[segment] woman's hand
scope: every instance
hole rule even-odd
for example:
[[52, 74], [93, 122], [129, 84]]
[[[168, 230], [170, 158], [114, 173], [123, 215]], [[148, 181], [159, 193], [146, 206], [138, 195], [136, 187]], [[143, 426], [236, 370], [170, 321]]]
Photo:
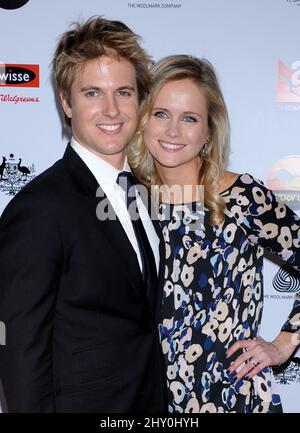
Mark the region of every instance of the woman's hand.
[[[246, 376], [248, 380], [265, 368], [266, 366], [279, 365], [287, 361], [294, 351], [296, 347], [293, 341], [291, 333], [281, 332], [274, 342], [268, 342], [260, 337], [250, 340], [242, 340], [234, 343], [227, 352], [227, 358], [231, 357], [238, 349], [245, 349], [244, 353], [239, 356], [231, 365], [229, 369], [229, 373], [236, 373], [236, 380]], [[241, 366], [245, 363], [244, 367]]]

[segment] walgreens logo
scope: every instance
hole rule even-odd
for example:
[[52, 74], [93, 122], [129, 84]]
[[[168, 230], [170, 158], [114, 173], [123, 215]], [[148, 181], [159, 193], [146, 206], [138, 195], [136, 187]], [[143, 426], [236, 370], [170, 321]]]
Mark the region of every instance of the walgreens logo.
[[0, 86], [5, 87], [39, 87], [39, 65], [17, 64], [0, 64]]

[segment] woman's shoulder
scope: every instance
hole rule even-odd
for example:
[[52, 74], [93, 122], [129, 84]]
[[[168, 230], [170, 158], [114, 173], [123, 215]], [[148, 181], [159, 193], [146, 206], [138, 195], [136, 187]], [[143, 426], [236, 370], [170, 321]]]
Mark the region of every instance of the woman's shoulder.
[[239, 187], [245, 189], [249, 189], [260, 186], [265, 187], [262, 181], [256, 178], [252, 175], [248, 173], [244, 173], [240, 174], [229, 171], [225, 171], [223, 177], [220, 182], [220, 189], [219, 187], [220, 194], [226, 193], [226, 192], [231, 190], [235, 187]]
[[223, 176], [220, 180], [219, 192], [221, 193], [231, 188], [237, 181], [241, 175], [237, 173], [229, 171], [225, 171]]

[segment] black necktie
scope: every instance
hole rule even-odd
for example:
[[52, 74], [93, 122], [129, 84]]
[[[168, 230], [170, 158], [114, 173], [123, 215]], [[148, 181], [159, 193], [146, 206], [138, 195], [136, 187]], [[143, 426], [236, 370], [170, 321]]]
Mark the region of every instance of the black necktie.
[[[136, 196], [137, 192], [135, 187], [136, 183], [135, 180], [131, 172], [123, 171], [118, 174], [117, 182], [126, 193], [126, 201], [128, 210], [136, 237], [138, 244], [142, 262], [142, 273], [143, 279], [147, 288], [147, 295], [150, 308], [154, 315], [157, 289], [157, 275], [155, 259], [149, 240], [142, 222], [139, 216], [137, 203], [136, 202]], [[133, 214], [133, 207], [135, 208]]]

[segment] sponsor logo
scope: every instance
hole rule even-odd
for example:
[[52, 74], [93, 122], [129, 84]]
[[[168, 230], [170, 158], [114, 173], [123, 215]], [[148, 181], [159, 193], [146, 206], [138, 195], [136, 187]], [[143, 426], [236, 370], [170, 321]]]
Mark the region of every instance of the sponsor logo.
[[293, 357], [291, 361], [286, 369], [282, 370], [282, 367], [278, 367], [273, 369], [274, 371], [274, 376], [277, 383], [281, 385], [289, 385], [292, 383], [300, 383], [300, 358], [298, 357]]
[[39, 87], [39, 65], [11, 64], [0, 64], [0, 86], [5, 87]]
[[182, 3], [176, 3], [171, 1], [167, 1], [155, 0], [151, 2], [147, 2], [143, 0], [137, 0], [139, 1], [132, 2], [128, 2], [128, 8], [135, 9], [135, 8], [140, 9], [179, 9], [182, 7]]
[[299, 274], [292, 266], [285, 264], [283, 264], [278, 271], [273, 280], [273, 287], [279, 292], [288, 292], [293, 293], [299, 291], [300, 291], [300, 278]]
[[288, 2], [286, 3], [292, 4], [298, 6], [300, 6], [300, 0], [285, 0]]
[[[300, 155], [289, 155], [277, 161], [272, 167], [267, 175], [266, 186], [273, 191], [279, 201], [283, 202], [295, 212], [300, 215]], [[280, 294], [265, 294], [265, 298], [274, 300], [293, 299], [294, 293], [300, 290], [300, 282], [299, 273], [291, 266], [287, 264], [283, 264], [280, 268], [273, 279], [272, 283], [274, 288]]]
[[30, 0], [0, 0], [0, 8], [11, 10], [13, 9], [17, 9], [22, 7]]
[[277, 102], [281, 108], [292, 111], [296, 111], [300, 110], [300, 60], [294, 61], [289, 68], [281, 59], [278, 62], [277, 91], [276, 98]]
[[300, 155], [289, 155], [277, 161], [272, 167], [267, 175], [266, 186], [273, 191], [278, 199], [286, 204], [296, 212], [300, 214]]
[[22, 158], [18, 158], [18, 161], [16, 161], [14, 154], [10, 153], [9, 157], [2, 156], [2, 162], [0, 165], [0, 191], [4, 192], [7, 195], [15, 196], [21, 189], [35, 177], [35, 166], [32, 164], [30, 167], [22, 165]]
[[40, 98], [38, 97], [26, 96], [22, 96], [7, 94], [0, 94], [0, 102], [7, 103], [19, 104], [20, 103], [38, 103], [40, 102]]

